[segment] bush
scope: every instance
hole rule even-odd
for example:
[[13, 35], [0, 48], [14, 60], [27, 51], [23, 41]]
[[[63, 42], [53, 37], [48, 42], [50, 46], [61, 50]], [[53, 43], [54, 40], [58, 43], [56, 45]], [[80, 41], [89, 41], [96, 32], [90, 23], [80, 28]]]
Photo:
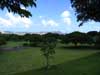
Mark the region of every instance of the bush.
[[0, 39], [0, 46], [3, 45], [7, 44], [7, 41], [5, 39], [1, 38]]
[[40, 47], [40, 42], [30, 42], [29, 46], [34, 47]]
[[28, 43], [24, 43], [23, 46], [29, 46], [29, 44]]

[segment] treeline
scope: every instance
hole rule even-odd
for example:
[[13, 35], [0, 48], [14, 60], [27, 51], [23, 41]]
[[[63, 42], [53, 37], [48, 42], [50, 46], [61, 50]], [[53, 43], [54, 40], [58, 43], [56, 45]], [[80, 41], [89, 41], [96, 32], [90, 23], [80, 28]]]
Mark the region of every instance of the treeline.
[[25, 41], [27, 42], [22, 45], [27, 46], [32, 46], [36, 47], [41, 46], [42, 42], [45, 41], [51, 42], [51, 41], [60, 43], [67, 44], [71, 43], [75, 45], [73, 46], [83, 45], [87, 45], [85, 44], [92, 46], [99, 47], [100, 43], [100, 32], [94, 31], [92, 31], [85, 33], [80, 32], [76, 31], [77, 32], [73, 32], [68, 34], [62, 34], [52, 33], [48, 33], [43, 35], [35, 34], [27, 34], [23, 35], [9, 34], [0, 34], [0, 45], [6, 44], [7, 41]]

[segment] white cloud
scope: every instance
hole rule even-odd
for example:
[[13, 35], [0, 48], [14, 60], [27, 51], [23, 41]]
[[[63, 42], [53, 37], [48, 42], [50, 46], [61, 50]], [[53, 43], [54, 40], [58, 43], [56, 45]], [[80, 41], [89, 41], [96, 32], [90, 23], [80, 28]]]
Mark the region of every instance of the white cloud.
[[15, 26], [20, 25], [26, 28], [29, 28], [30, 27], [32, 23], [31, 19], [25, 17], [21, 17], [18, 15], [14, 15], [13, 13], [9, 13], [7, 12], [5, 17], [7, 18], [0, 17], [0, 25], [11, 27]]
[[71, 25], [71, 19], [66, 17], [67, 18], [63, 18], [64, 23], [69, 24], [67, 25]]
[[32, 22], [29, 18], [23, 17], [24, 18], [20, 18], [20, 19], [27, 29], [28, 28], [31, 26]]
[[71, 25], [72, 21], [71, 23], [70, 12], [66, 10], [62, 13], [61, 14], [62, 20], [65, 24], [70, 25]]
[[44, 18], [42, 17], [44, 16], [39, 16], [40, 19]]
[[58, 24], [53, 20], [48, 20], [47, 24], [48, 22], [48, 25], [54, 26], [58, 26]]
[[45, 27], [47, 25], [46, 21], [44, 20], [45, 19], [41, 20], [41, 22]]
[[0, 17], [0, 24], [6, 26], [10, 26], [11, 25], [11, 21], [4, 19]]
[[51, 27], [55, 26], [53, 27], [58, 26], [58, 23], [51, 19], [50, 20], [42, 19], [41, 22], [44, 26], [53, 26]]
[[63, 17], [70, 17], [70, 12], [66, 10], [67, 11], [65, 11], [60, 15]]

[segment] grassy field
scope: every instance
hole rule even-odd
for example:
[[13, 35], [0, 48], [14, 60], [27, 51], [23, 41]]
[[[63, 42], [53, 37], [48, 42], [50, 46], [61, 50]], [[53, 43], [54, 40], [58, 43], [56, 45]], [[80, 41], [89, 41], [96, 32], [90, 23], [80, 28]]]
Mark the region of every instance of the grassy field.
[[[52, 65], [56, 65], [56, 67], [54, 66], [55, 67], [49, 70], [50, 71], [45, 71], [42, 69], [45, 65], [45, 61], [44, 57], [40, 54], [42, 54], [39, 48], [31, 48], [15, 51], [5, 51], [0, 53], [0, 75], [99, 75], [100, 73], [99, 68], [100, 70], [100, 55], [99, 50], [81, 49], [83, 48], [79, 49], [70, 49], [59, 47], [58, 47], [54, 50], [56, 50], [56, 53], [53, 60], [51, 62]], [[16, 42], [14, 46], [17, 45]]]
[[23, 42], [19, 42], [15, 41], [17, 42], [9, 41], [6, 46], [7, 47], [11, 47], [20, 46], [24, 43], [26, 42], [21, 41]]

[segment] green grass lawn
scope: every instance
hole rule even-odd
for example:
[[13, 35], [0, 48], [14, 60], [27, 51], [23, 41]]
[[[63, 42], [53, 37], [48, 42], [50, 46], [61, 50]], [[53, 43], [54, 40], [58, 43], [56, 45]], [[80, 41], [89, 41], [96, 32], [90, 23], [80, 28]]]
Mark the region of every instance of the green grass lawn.
[[56, 50], [56, 53], [53, 60], [51, 62], [52, 65], [56, 65], [57, 66], [53, 69], [51, 69], [47, 72], [43, 71], [45, 70], [41, 70], [45, 65], [45, 60], [43, 56], [40, 54], [42, 54], [39, 48], [31, 48], [22, 50], [14, 51], [9, 51], [1, 52], [0, 55], [0, 75], [99, 75], [100, 73], [99, 71], [100, 67], [100, 54], [98, 50], [88, 50], [90, 49], [86, 50], [87, 49], [78, 50], [76, 49], [74, 50], [63, 48], [58, 47], [54, 50]]
[[17, 42], [12, 41], [8, 41], [8, 43], [4, 46], [9, 47], [14, 47], [22, 45], [24, 43], [26, 43], [24, 41], [20, 42], [16, 41]]

